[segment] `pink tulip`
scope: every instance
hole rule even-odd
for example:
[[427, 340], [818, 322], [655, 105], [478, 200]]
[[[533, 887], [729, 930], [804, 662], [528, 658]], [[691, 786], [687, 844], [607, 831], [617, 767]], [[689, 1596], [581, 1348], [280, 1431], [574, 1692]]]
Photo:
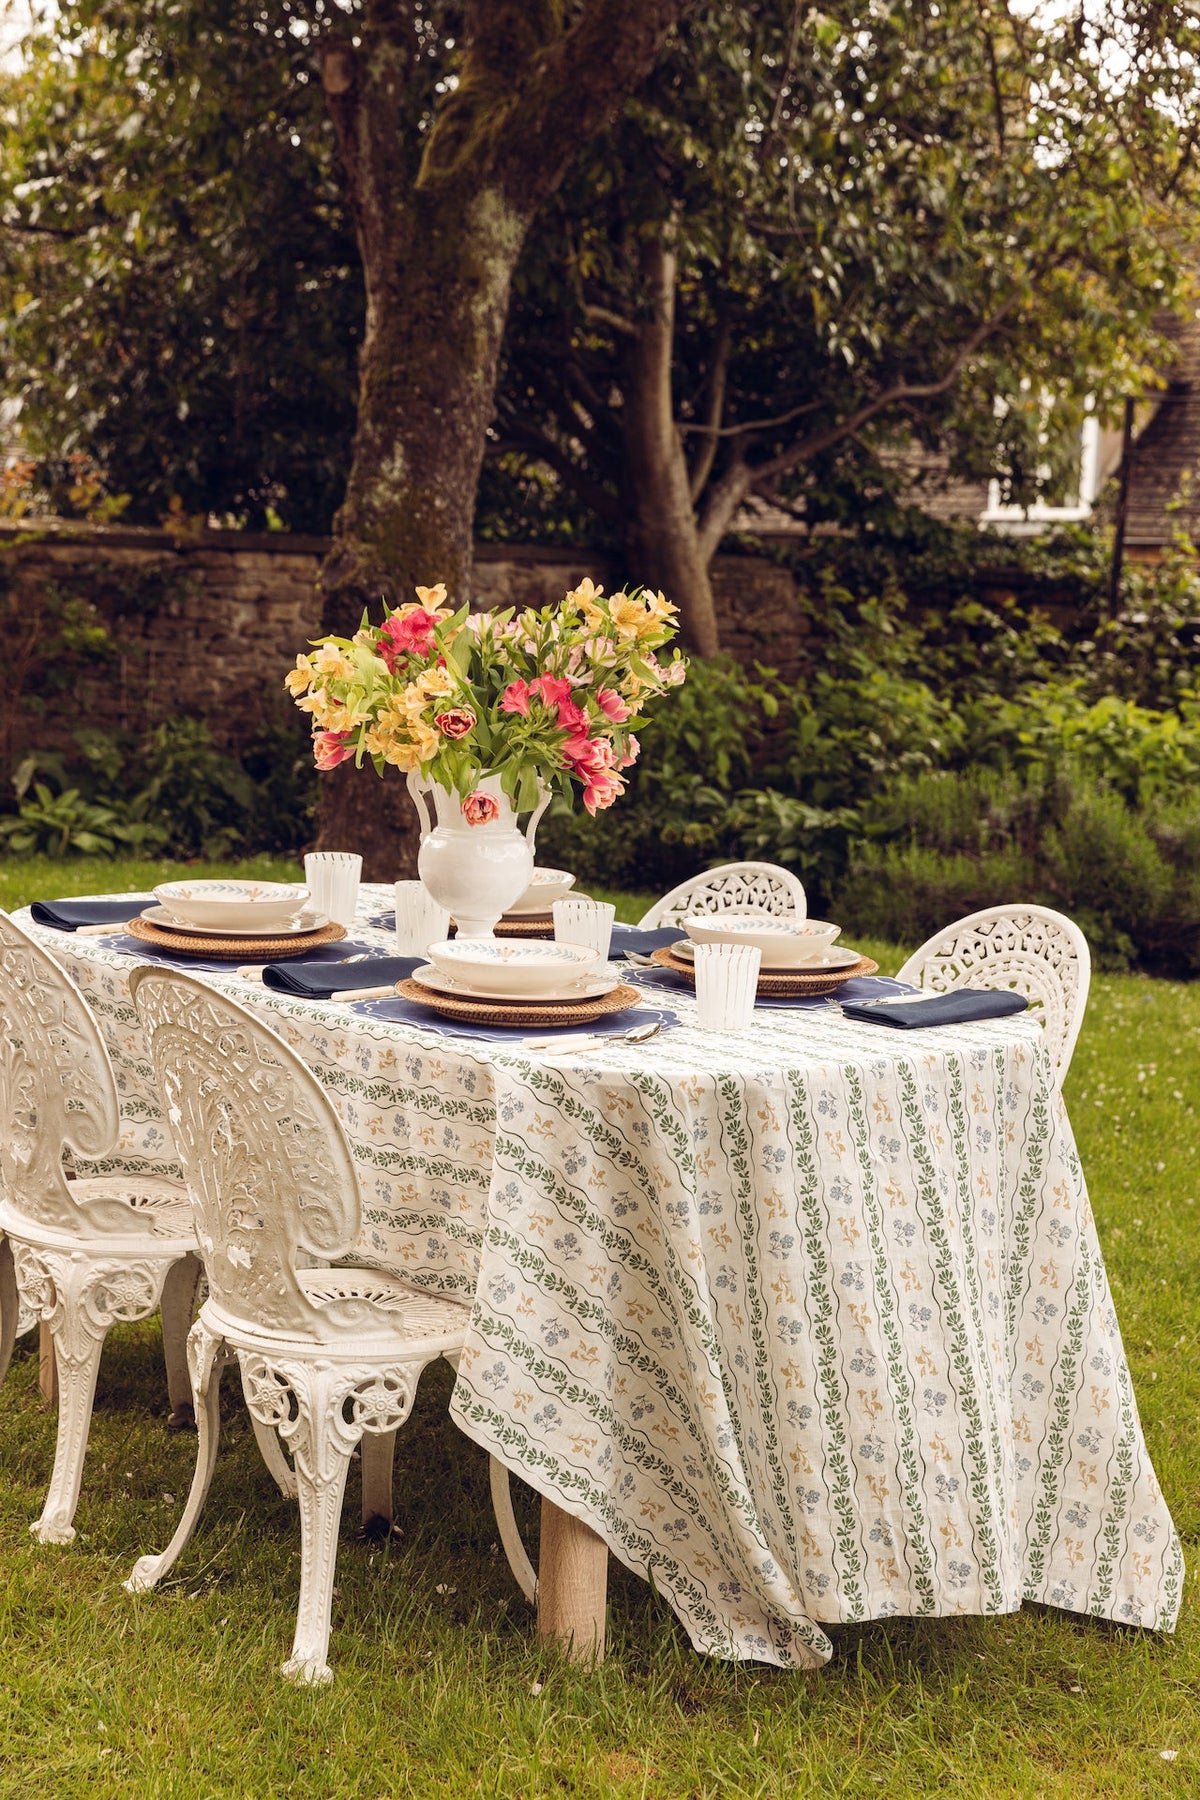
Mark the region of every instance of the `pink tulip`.
[[626, 752], [619, 760], [618, 767], [624, 769], [632, 766], [636, 761], [640, 752], [640, 744], [636, 735], [630, 734], [627, 740]]
[[594, 816], [597, 810], [606, 809], [611, 806], [623, 790], [624, 782], [615, 772], [609, 771], [598, 775], [588, 782], [583, 791], [583, 804], [590, 815]]
[[482, 790], [475, 790], [462, 801], [461, 810], [469, 825], [475, 826], [493, 822], [500, 817], [500, 807], [498, 801], [491, 795]]
[[459, 739], [467, 735], [474, 729], [476, 722], [476, 715], [467, 708], [452, 708], [435, 716], [435, 725], [442, 734], [451, 739]]
[[353, 733], [319, 730], [313, 734], [313, 750], [316, 769], [323, 772], [334, 768], [354, 754]]
[[615, 690], [608, 688], [601, 688], [596, 695], [596, 701], [601, 710], [612, 721], [617, 724], [624, 723], [630, 716], [630, 708]]
[[530, 689], [524, 680], [517, 679], [510, 683], [503, 692], [500, 699], [501, 712], [529, 716], [529, 701]]

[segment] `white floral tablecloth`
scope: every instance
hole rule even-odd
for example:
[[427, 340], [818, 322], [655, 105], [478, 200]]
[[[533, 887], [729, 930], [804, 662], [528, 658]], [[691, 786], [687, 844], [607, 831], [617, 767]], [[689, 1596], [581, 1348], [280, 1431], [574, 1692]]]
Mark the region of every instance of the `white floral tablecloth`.
[[[891, 1615], [1002, 1614], [1030, 1599], [1141, 1626], [1171, 1629], [1179, 1607], [1183, 1558], [1147, 1454], [1071, 1129], [1030, 1016], [904, 1034], [844, 1020], [832, 1010], [761, 1010], [744, 1037], [700, 1033], [689, 998], [670, 998], [683, 1024], [646, 1044], [548, 1057], [387, 1022], [378, 1006], [291, 1000], [224, 971], [204, 975], [275, 1024], [336, 1098], [359, 1164], [364, 1204], [361, 1256], [430, 1288], [475, 1297], [451, 1410], [462, 1429], [560, 1506], [588, 1522], [623, 1562], [655, 1580], [701, 1651], [806, 1667], [831, 1653], [823, 1625]], [[126, 980], [137, 959], [116, 941], [37, 933], [73, 974], [102, 1021], [124, 1093], [123, 1163], [146, 1170], [171, 1163]], [[387, 890], [364, 889], [364, 919], [382, 911]], [[364, 925], [354, 937], [386, 946], [386, 933]]]

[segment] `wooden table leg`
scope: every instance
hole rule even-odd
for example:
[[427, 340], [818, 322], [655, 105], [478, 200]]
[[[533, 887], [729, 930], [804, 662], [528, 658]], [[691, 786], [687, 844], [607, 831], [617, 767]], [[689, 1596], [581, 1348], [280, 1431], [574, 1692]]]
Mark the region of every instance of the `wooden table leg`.
[[543, 1497], [538, 1576], [538, 1635], [559, 1640], [571, 1662], [598, 1663], [604, 1658], [607, 1579], [607, 1545], [591, 1528]]

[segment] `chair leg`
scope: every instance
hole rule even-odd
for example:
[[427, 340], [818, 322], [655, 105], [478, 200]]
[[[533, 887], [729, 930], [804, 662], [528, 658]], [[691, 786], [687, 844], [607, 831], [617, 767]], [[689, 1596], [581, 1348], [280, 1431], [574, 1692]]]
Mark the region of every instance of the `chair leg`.
[[188, 1429], [195, 1424], [195, 1418], [187, 1356], [187, 1341], [195, 1316], [197, 1298], [203, 1276], [203, 1266], [198, 1256], [189, 1254], [170, 1266], [164, 1281], [161, 1303], [163, 1344], [170, 1412], [168, 1430]]
[[188, 1352], [192, 1375], [192, 1392], [198, 1431], [197, 1460], [189, 1495], [178, 1526], [167, 1548], [160, 1554], [140, 1557], [124, 1584], [126, 1592], [137, 1593], [151, 1589], [168, 1572], [191, 1539], [208, 1494], [218, 1452], [219, 1434], [219, 1397], [221, 1376], [224, 1366], [231, 1358], [223, 1340], [213, 1335], [199, 1320], [192, 1328], [188, 1338]]
[[316, 1686], [332, 1680], [328, 1651], [339, 1526], [350, 1459], [362, 1435], [362, 1424], [348, 1424], [343, 1413], [350, 1383], [329, 1369], [290, 1365], [273, 1372], [287, 1381], [295, 1403], [295, 1416], [281, 1427], [295, 1457], [301, 1532], [301, 1582], [292, 1652], [280, 1671], [285, 1677]]
[[42, 1515], [29, 1529], [43, 1543], [68, 1543], [74, 1538], [73, 1517], [79, 1494], [101, 1352], [108, 1329], [113, 1323], [146, 1317], [158, 1303], [164, 1272], [163, 1265], [150, 1262], [105, 1263], [93, 1261], [81, 1252], [56, 1252], [17, 1244], [14, 1254], [18, 1283], [26, 1300], [51, 1327], [59, 1396], [58, 1425], [54, 1466]]
[[6, 1236], [0, 1234], [0, 1384], [5, 1379], [15, 1344], [20, 1306], [11, 1245]]
[[297, 1498], [297, 1481], [294, 1469], [284, 1453], [275, 1429], [264, 1424], [252, 1415], [251, 1423], [261, 1456], [282, 1497], [289, 1500]]
[[395, 1430], [383, 1432], [364, 1432], [360, 1445], [361, 1467], [361, 1502], [363, 1530], [369, 1536], [386, 1536], [391, 1527], [393, 1518], [393, 1475], [394, 1451], [397, 1434]]
[[498, 1459], [489, 1456], [489, 1476], [492, 1505], [502, 1545], [511, 1571], [525, 1598], [533, 1605], [537, 1602], [538, 1578], [524, 1545], [513, 1509], [509, 1471]]

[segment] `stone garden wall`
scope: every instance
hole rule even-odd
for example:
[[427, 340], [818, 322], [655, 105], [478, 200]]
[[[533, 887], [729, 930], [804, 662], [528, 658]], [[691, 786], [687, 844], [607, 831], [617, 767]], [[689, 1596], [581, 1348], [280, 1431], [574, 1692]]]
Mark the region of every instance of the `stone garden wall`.
[[[47, 640], [60, 626], [62, 597], [78, 597], [93, 605], [111, 632], [113, 651], [79, 674], [38, 720], [40, 743], [54, 742], [80, 723], [102, 730], [136, 729], [181, 712], [205, 718], [222, 747], [239, 748], [272, 713], [291, 714], [281, 684], [298, 651], [319, 627], [316, 577], [326, 546], [322, 539], [212, 531], [184, 539], [154, 530], [0, 525], [0, 573], [7, 626]], [[789, 574], [763, 557], [719, 557], [713, 573], [725, 645], [734, 656], [768, 662], [790, 676], [798, 669], [801, 639], [807, 627]], [[620, 569], [594, 553], [481, 545], [476, 560], [474, 601], [479, 605], [542, 604], [559, 599], [587, 573], [611, 589], [620, 583]], [[14, 707], [20, 698], [11, 686], [0, 705]]]

